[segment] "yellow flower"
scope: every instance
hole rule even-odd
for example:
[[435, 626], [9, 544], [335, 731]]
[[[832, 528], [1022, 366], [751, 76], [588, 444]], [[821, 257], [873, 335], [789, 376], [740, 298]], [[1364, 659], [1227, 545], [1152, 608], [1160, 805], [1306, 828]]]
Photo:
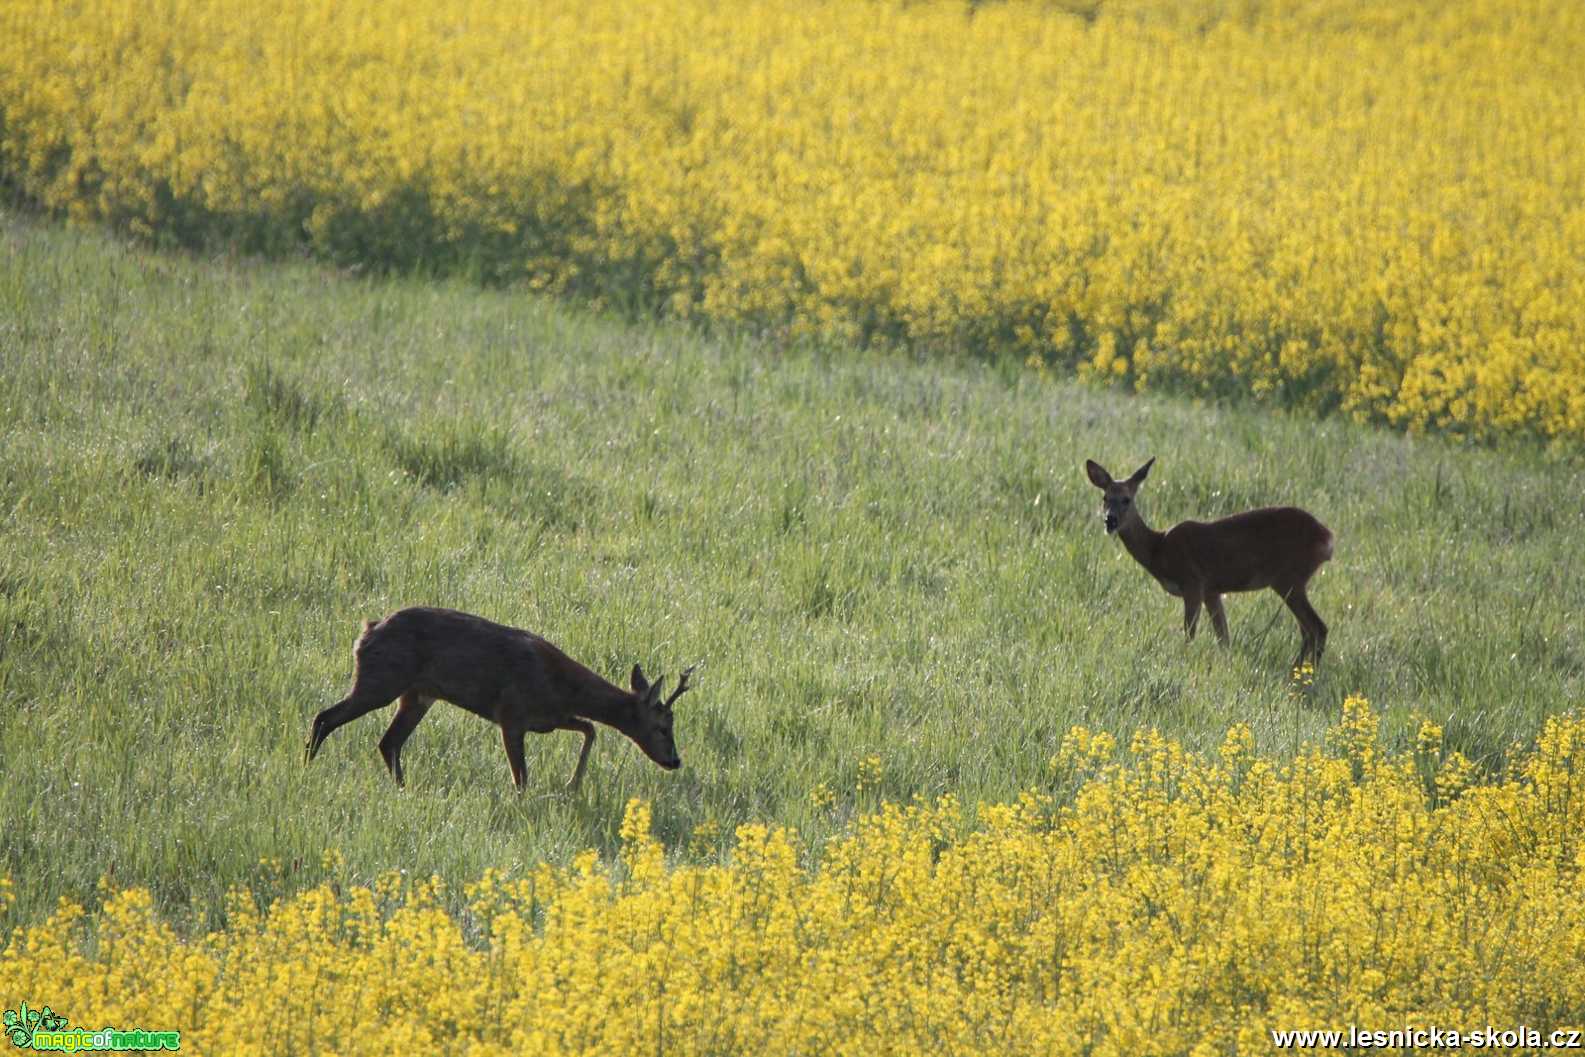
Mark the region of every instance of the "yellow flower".
[[[104, 890], [94, 916], [72, 902], [17, 930], [0, 956], [6, 987], [81, 1024], [182, 1031], [182, 1047], [210, 1053], [256, 1053], [262, 1037], [284, 1050], [374, 1054], [414, 1046], [483, 1054], [640, 1052], [664, 1043], [671, 1052], [840, 1053], [959, 1052], [1266, 1053], [1275, 1029], [1426, 1024], [1470, 1030], [1524, 1022], [1526, 1010], [1585, 990], [1585, 843], [1579, 838], [1585, 718], [1557, 716], [1511, 772], [1493, 777], [1454, 751], [1437, 778], [1446, 795], [1428, 801], [1415, 765], [1435, 739], [1428, 721], [1414, 747], [1396, 756], [1381, 748], [1370, 702], [1353, 697], [1323, 748], [1305, 745], [1286, 763], [1256, 756], [1248, 726], [1234, 726], [1211, 758], [1146, 731], [1134, 740], [1132, 762], [1107, 764], [1063, 807], [1036, 793], [967, 813], [955, 798], [882, 805], [815, 853], [775, 825], [742, 825], [720, 863], [666, 863], [645, 801], [626, 805], [618, 862], [589, 853], [514, 880], [495, 870], [466, 887], [467, 913], [450, 914], [444, 886], [388, 874], [367, 887], [304, 889], [260, 911], [250, 893], [232, 893], [224, 927], [182, 935], [162, 920], [147, 889]], [[1070, 757], [1095, 759], [1097, 737], [1075, 729], [1066, 741]]]
[[75, 220], [104, 220], [148, 236], [200, 243], [246, 231], [262, 245], [306, 247], [329, 260], [402, 268], [451, 261], [543, 291], [577, 290], [593, 300], [843, 341], [994, 352], [1108, 384], [1256, 397], [1421, 431], [1585, 441], [1585, 212], [1585, 129], [1572, 108], [1585, 24], [1579, 5], [1525, 0], [1454, 0], [1442, 5], [1284, 4], [1235, 20], [1214, 0], [1146, 0], [1086, 7], [1019, 0], [993, 5], [873, 0], [812, 8], [801, 0], [677, 1], [640, 10], [620, 1], [290, 0], [23, 0], [0, 8], [0, 169], [24, 195]]

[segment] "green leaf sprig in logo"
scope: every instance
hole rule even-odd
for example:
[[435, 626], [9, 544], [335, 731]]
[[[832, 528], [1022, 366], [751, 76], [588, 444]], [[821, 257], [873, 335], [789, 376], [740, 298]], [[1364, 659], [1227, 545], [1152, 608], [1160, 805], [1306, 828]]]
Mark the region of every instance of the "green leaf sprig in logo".
[[40, 1010], [30, 1010], [24, 1000], [18, 1010], [5, 1010], [3, 1014], [3, 1030], [15, 1046], [25, 1048], [30, 1047], [37, 1031], [55, 1031], [63, 1029], [67, 1023], [67, 1018], [55, 1013], [46, 1005]]

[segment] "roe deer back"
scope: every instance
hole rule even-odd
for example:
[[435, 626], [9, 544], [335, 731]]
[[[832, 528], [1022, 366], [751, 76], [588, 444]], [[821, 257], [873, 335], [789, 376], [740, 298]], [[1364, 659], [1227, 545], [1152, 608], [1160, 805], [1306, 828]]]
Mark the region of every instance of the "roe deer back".
[[1121, 483], [1094, 461], [1086, 460], [1086, 471], [1091, 482], [1104, 493], [1102, 513], [1107, 534], [1118, 534], [1130, 555], [1172, 595], [1183, 598], [1185, 634], [1192, 640], [1202, 603], [1209, 611], [1218, 640], [1226, 644], [1228, 635], [1221, 594], [1271, 588], [1281, 596], [1300, 624], [1301, 646], [1295, 668], [1309, 656], [1317, 665], [1324, 651], [1328, 629], [1307, 598], [1306, 585], [1319, 567], [1333, 555], [1333, 534], [1312, 515], [1295, 507], [1261, 508], [1209, 522], [1183, 521], [1164, 533], [1149, 528], [1140, 515], [1134, 497], [1156, 459], [1152, 459]]
[[354, 647], [354, 684], [346, 698], [316, 715], [305, 755], [311, 761], [328, 735], [342, 725], [399, 699], [397, 712], [378, 747], [398, 786], [404, 781], [399, 757], [403, 745], [436, 699], [448, 701], [500, 726], [513, 780], [519, 791], [525, 786], [524, 734], [566, 730], [581, 733], [584, 739], [568, 788], [578, 788], [596, 735], [592, 721], [609, 725], [628, 737], [654, 762], [669, 771], [681, 766], [673, 735], [673, 702], [687, 690], [691, 668], [683, 672], [672, 695], [661, 701], [663, 677], [650, 684], [636, 663], [630, 675], [631, 690], [623, 690], [567, 656], [553, 644], [535, 634], [447, 608], [416, 607], [399, 610], [379, 622], [367, 622]]

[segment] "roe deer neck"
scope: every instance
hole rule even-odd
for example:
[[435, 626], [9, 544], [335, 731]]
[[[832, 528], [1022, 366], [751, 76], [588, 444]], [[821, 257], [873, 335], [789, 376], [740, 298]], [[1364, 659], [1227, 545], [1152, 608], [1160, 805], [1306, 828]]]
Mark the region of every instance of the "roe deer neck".
[[1153, 574], [1160, 574], [1156, 564], [1156, 556], [1164, 534], [1149, 528], [1135, 509], [1132, 516], [1125, 519], [1117, 532], [1129, 554], [1143, 567]]
[[574, 715], [620, 729], [632, 722], [636, 695], [606, 682], [602, 679], [599, 683], [583, 686], [572, 702], [570, 710]]

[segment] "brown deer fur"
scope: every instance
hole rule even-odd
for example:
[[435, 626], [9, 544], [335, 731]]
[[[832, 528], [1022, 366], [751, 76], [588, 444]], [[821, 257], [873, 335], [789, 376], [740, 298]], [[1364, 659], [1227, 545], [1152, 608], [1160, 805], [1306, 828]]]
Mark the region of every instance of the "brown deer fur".
[[306, 758], [312, 761], [327, 736], [340, 726], [399, 699], [397, 711], [378, 748], [397, 784], [403, 781], [399, 752], [435, 699], [446, 700], [500, 726], [514, 782], [519, 790], [525, 786], [524, 735], [562, 730], [578, 732], [585, 738], [568, 788], [579, 786], [595, 736], [594, 722], [611, 726], [632, 740], [656, 764], [670, 771], [681, 766], [674, 739], [672, 704], [687, 688], [691, 670], [684, 672], [669, 699], [660, 700], [663, 677], [651, 685], [635, 663], [627, 691], [605, 680], [538, 635], [454, 610], [416, 606], [398, 611], [377, 622], [367, 622], [354, 647], [354, 684], [347, 697], [314, 717]]
[[1295, 667], [1308, 657], [1319, 664], [1329, 630], [1309, 602], [1305, 588], [1314, 574], [1333, 554], [1333, 534], [1312, 515], [1295, 507], [1264, 508], [1236, 514], [1211, 522], [1183, 521], [1164, 533], [1150, 528], [1139, 513], [1135, 497], [1155, 458], [1120, 483], [1095, 461], [1086, 461], [1087, 477], [1104, 492], [1102, 513], [1107, 534], [1118, 534], [1129, 554], [1170, 594], [1183, 599], [1185, 633], [1192, 640], [1202, 604], [1209, 610], [1217, 638], [1225, 644], [1229, 639], [1222, 594], [1271, 588], [1281, 597], [1300, 625], [1301, 647]]

